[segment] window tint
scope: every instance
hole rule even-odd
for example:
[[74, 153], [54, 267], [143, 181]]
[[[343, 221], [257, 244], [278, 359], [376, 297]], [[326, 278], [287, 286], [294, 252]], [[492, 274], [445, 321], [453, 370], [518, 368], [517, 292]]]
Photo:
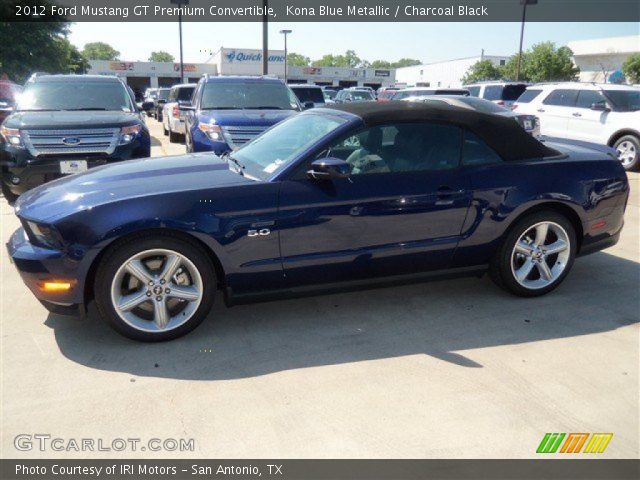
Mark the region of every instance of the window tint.
[[474, 97], [478, 97], [479, 95], [480, 88], [479, 86], [476, 86], [472, 87], [467, 87], [468, 92], [469, 90], [470, 95]]
[[617, 111], [628, 112], [640, 110], [640, 90], [605, 90], [605, 93], [611, 101]]
[[177, 96], [177, 100], [180, 102], [190, 102], [192, 98], [193, 93], [195, 89], [195, 87], [180, 87], [182, 88], [178, 89]]
[[529, 103], [539, 95], [543, 91], [539, 89], [526, 89], [520, 96], [517, 100], [518, 103]]
[[576, 101], [578, 90], [557, 89], [552, 92], [547, 96], [543, 102], [544, 105], [563, 106], [570, 107], [574, 106]]
[[598, 103], [604, 101], [604, 97], [602, 95], [599, 91], [591, 90], [581, 90], [578, 94], [577, 100], [576, 107], [590, 109], [593, 103]]
[[329, 155], [346, 160], [352, 167], [352, 175], [436, 170], [456, 168], [460, 161], [462, 131], [458, 127], [450, 125], [428, 124], [396, 124], [368, 128], [355, 135], [342, 140], [329, 149]]
[[470, 131], [465, 131], [462, 153], [462, 164], [468, 166], [502, 163], [502, 158], [479, 137]]
[[502, 93], [503, 87], [500, 85], [489, 85], [485, 87], [483, 98], [493, 101], [502, 99]]
[[293, 92], [282, 83], [278, 82], [225, 82], [212, 82], [204, 84], [201, 100], [201, 109], [225, 109], [229, 110], [254, 109], [298, 110], [298, 103]]
[[505, 85], [502, 92], [502, 100], [509, 101], [513, 101], [519, 98], [519, 97], [527, 88], [525, 84], [515, 84], [511, 85]]
[[320, 103], [324, 103], [324, 97], [323, 92], [320, 88], [316, 87], [296, 87], [292, 89], [299, 101], [303, 104], [307, 102]]

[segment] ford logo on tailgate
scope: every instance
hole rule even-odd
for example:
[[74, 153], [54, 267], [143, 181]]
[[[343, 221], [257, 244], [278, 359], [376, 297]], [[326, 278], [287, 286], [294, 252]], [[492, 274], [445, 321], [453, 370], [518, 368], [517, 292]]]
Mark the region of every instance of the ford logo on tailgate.
[[76, 137], [64, 137], [62, 140], [62, 142], [66, 145], [78, 145], [80, 142], [80, 138]]

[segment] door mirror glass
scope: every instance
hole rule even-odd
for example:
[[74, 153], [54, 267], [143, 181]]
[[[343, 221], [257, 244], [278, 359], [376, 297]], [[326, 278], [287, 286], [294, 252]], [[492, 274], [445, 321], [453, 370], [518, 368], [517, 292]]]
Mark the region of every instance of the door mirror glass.
[[308, 177], [317, 180], [326, 180], [349, 177], [351, 173], [351, 167], [345, 160], [333, 157], [327, 157], [325, 158], [318, 159], [311, 163], [311, 168], [307, 173]]

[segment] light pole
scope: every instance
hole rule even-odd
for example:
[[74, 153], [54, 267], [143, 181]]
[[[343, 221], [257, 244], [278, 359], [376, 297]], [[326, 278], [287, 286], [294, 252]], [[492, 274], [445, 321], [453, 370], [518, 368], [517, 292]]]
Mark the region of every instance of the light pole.
[[524, 30], [526, 18], [526, 11], [527, 5], [534, 5], [538, 3], [538, 0], [520, 0], [520, 4], [523, 5], [523, 10], [521, 28], [520, 37], [519, 50], [517, 62], [517, 69], [516, 76], [515, 80], [518, 81], [520, 76], [521, 69], [521, 65], [523, 42]]
[[285, 85], [287, 82], [287, 35], [293, 32], [291, 31], [293, 30], [282, 29], [284, 30], [280, 30], [280, 33], [284, 35], [284, 57], [285, 55], [284, 62], [284, 77]]
[[[180, 83], [184, 83], [184, 74], [183, 51], [182, 28], [182, 19], [181, 10], [179, 10], [179, 16], [178, 14], [179, 24], [179, 39], [180, 61]], [[176, 4], [179, 8], [184, 5], [188, 5], [190, 0], [170, 0], [170, 4]]]
[[263, 24], [262, 28], [263, 38], [263, 47], [262, 70], [262, 74], [266, 76], [268, 73], [268, 16], [267, 12], [268, 6], [268, 0], [263, 0]]

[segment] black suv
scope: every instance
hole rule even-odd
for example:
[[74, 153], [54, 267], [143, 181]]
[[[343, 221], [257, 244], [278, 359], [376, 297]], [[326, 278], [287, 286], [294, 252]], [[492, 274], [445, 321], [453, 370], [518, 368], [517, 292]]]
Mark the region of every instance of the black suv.
[[111, 162], [150, 156], [150, 137], [148, 129], [130, 91], [119, 78], [110, 76], [70, 75], [45, 75], [32, 78], [26, 85], [14, 112], [6, 119], [0, 128], [0, 156], [2, 171], [2, 193], [10, 202], [29, 189], [65, 175], [81, 172], [93, 167]]

